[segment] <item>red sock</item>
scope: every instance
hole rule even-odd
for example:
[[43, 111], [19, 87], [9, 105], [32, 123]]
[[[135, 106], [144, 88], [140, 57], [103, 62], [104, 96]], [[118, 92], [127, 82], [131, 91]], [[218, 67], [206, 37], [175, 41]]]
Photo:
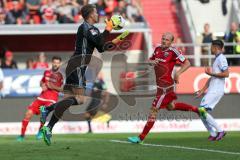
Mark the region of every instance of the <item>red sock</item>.
[[156, 118], [154, 117], [149, 117], [147, 122], [142, 132], [139, 136], [140, 139], [143, 140], [144, 140], [144, 139], [149, 132], [150, 130], [153, 126], [155, 122]]
[[175, 106], [174, 110], [188, 111], [192, 111], [196, 113], [198, 113], [198, 108], [194, 106], [184, 103], [177, 102], [176, 104], [175, 102]]
[[25, 132], [28, 124], [29, 122], [29, 120], [27, 119], [23, 119], [22, 122], [21, 135], [21, 136], [25, 136]]
[[44, 124], [40, 122], [39, 130], [40, 132], [41, 128], [45, 125]]

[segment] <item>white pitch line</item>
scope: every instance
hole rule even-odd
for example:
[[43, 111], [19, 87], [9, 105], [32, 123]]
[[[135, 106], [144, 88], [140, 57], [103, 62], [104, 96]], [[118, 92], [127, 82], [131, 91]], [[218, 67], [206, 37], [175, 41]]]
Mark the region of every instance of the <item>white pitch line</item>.
[[[143, 143], [145, 144], [140, 144], [144, 146], [160, 147], [171, 148], [180, 149], [191, 150], [198, 151], [211, 152], [224, 154], [239, 155], [240, 155], [240, 152], [235, 152], [223, 151], [219, 150], [207, 149], [196, 148], [188, 147], [181, 146], [167, 145], [153, 144], [149, 144]], [[130, 144], [130, 142], [118, 140], [110, 140], [111, 142], [120, 143]]]

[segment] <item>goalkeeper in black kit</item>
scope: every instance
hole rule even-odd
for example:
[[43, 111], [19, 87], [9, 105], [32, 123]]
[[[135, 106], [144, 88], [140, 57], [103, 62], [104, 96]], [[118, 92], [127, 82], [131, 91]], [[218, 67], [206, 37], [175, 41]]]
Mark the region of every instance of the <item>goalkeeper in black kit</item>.
[[[113, 24], [112, 20], [105, 20], [106, 25], [105, 30], [101, 34], [98, 28], [92, 25], [98, 22], [98, 16], [97, 11], [95, 5], [89, 4], [82, 7], [81, 12], [84, 21], [78, 28], [74, 54], [70, 59], [66, 68], [66, 81], [65, 85], [63, 89], [64, 93], [64, 99], [52, 105], [47, 108], [41, 106], [41, 122], [45, 124], [47, 116], [51, 111], [54, 111], [48, 125], [42, 128], [43, 136], [44, 140], [47, 145], [51, 145], [52, 130], [54, 126], [59, 120], [63, 114], [70, 106], [75, 105], [84, 104], [84, 95], [86, 88], [86, 79], [85, 75], [87, 67], [91, 59], [93, 52], [95, 48], [100, 52], [104, 52], [105, 48], [106, 39], [113, 28]], [[124, 32], [120, 35], [117, 38], [113, 39], [111, 43], [116, 44], [122, 41], [128, 34], [128, 32]]]

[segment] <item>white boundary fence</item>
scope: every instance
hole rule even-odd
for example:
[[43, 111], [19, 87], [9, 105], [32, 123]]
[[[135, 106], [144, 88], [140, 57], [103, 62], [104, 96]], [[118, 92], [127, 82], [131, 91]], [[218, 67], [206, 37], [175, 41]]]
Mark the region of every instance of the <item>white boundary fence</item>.
[[[211, 66], [212, 62], [212, 61], [215, 56], [211, 54], [211, 43], [205, 44], [189, 43], [186, 43], [182, 44], [174, 44], [174, 46], [179, 47], [185, 47], [185, 48], [193, 51], [193, 53], [192, 54], [188, 53], [191, 55], [186, 55], [187, 58], [195, 60], [194, 61], [194, 66], [201, 66], [201, 62], [200, 64], [202, 58], [208, 58], [208, 62], [209, 64], [207, 65]], [[240, 54], [225, 54], [226, 58], [240, 58]], [[201, 51], [201, 47], [208, 47], [208, 55], [202, 55]], [[236, 43], [225, 43], [225, 46], [235, 46], [238, 44]]]

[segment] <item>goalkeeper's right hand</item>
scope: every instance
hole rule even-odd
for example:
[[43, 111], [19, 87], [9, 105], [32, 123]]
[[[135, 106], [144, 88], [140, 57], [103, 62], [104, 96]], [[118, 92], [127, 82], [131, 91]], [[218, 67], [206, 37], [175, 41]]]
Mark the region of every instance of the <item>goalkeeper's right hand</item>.
[[127, 30], [125, 31], [119, 35], [119, 36], [112, 40], [112, 43], [116, 44], [120, 42], [126, 38], [129, 34], [129, 31]]
[[106, 26], [105, 29], [106, 30], [110, 32], [111, 32], [113, 28], [113, 24], [112, 20], [105, 19]]

